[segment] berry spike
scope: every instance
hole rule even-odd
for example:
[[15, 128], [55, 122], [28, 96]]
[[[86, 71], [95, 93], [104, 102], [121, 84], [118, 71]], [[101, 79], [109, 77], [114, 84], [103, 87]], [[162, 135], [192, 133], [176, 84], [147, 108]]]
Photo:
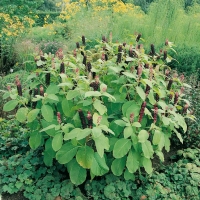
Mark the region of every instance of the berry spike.
[[84, 114], [82, 110], [80, 108], [78, 111], [81, 122], [82, 126], [83, 129], [87, 128], [87, 126]]

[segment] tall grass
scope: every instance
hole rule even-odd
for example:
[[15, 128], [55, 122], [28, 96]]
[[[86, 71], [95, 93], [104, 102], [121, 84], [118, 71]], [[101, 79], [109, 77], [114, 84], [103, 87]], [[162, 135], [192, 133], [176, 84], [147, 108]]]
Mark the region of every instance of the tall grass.
[[197, 46], [200, 42], [199, 31], [200, 33], [200, 6], [195, 4], [194, 6], [190, 8], [188, 12], [184, 9], [184, 2], [181, 0], [158, 0], [150, 5], [149, 10], [146, 15], [143, 11], [138, 8], [126, 13], [121, 14], [117, 13], [112, 13], [108, 11], [100, 12], [94, 16], [91, 10], [89, 11], [84, 10], [72, 19], [68, 20], [68, 24], [72, 29], [72, 34], [70, 39], [70, 43], [78, 40], [78, 36], [85, 34], [87, 38], [92, 39], [99, 38], [103, 35], [109, 35], [109, 32], [113, 32], [113, 40], [123, 40], [129, 42], [131, 41], [130, 36], [134, 37], [134, 33], [138, 32], [142, 32], [143, 38], [147, 41], [146, 45], [150, 43], [154, 43], [157, 47], [162, 46], [166, 38], [173, 42], [178, 46]]

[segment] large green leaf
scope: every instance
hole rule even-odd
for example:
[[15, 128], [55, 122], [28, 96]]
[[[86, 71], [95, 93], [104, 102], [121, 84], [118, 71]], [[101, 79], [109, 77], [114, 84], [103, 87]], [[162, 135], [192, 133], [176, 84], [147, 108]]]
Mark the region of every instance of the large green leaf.
[[70, 90], [69, 92], [68, 90], [67, 97], [66, 96], [67, 100], [71, 100], [76, 97], [80, 95], [80, 91], [78, 90]]
[[35, 131], [31, 133], [30, 132], [29, 144], [32, 149], [35, 149], [39, 147], [42, 142], [42, 133], [39, 132], [39, 131]]
[[134, 113], [134, 117], [137, 117], [139, 114], [140, 110], [140, 106], [135, 103], [137, 102], [133, 101], [129, 101], [125, 103], [124, 103], [122, 107], [122, 110], [123, 116], [127, 116], [125, 117], [129, 119], [130, 118], [130, 114], [133, 113]]
[[75, 159], [73, 159], [70, 164], [70, 168], [69, 173], [71, 182], [76, 185], [79, 185], [83, 183], [86, 179], [86, 169], [82, 168], [77, 162]]
[[122, 175], [126, 162], [126, 156], [118, 159], [116, 159], [112, 162], [111, 169], [112, 171], [115, 176], [119, 176]]
[[95, 142], [96, 147], [97, 151], [101, 158], [103, 157], [104, 153], [104, 149], [109, 150], [109, 146], [110, 147], [108, 138], [102, 134], [98, 137], [93, 137], [93, 139]]
[[7, 111], [6, 112], [13, 110], [18, 104], [18, 100], [11, 100], [7, 102], [3, 107], [3, 111]]
[[135, 177], [133, 173], [131, 173], [126, 169], [124, 173], [124, 178], [126, 181], [130, 180], [135, 181]]
[[76, 155], [76, 159], [80, 166], [84, 167], [82, 168], [90, 169], [91, 167], [94, 155], [94, 151], [91, 147], [87, 146], [84, 146], [80, 148], [79, 149]]
[[106, 106], [104, 106], [100, 100], [96, 99], [93, 104], [94, 108], [98, 111], [100, 115], [102, 115], [107, 112], [107, 110]]
[[138, 135], [138, 142], [145, 143], [143, 142], [147, 142], [146, 141], [149, 137], [149, 133], [145, 130], [141, 130]]
[[55, 156], [55, 152], [52, 147], [52, 138], [50, 138], [46, 141], [45, 146], [44, 157], [44, 161], [45, 165], [50, 166], [54, 165], [53, 164], [53, 159]]
[[59, 92], [59, 87], [57, 85], [53, 84], [52, 84], [50, 85], [49, 85], [46, 91], [46, 92], [48, 95], [51, 94], [55, 94]]
[[105, 161], [104, 155], [103, 157], [100, 157], [98, 153], [96, 151], [94, 154], [92, 163], [91, 168], [91, 172], [96, 176], [101, 176], [108, 172], [109, 170], [109, 169]]
[[156, 130], [155, 131], [153, 137], [153, 143], [154, 145], [158, 145], [161, 139], [162, 135], [162, 133], [160, 131]]
[[150, 159], [144, 157], [143, 160], [143, 165], [145, 169], [145, 171], [149, 174], [151, 174], [153, 172], [152, 163]]
[[84, 129], [79, 132], [78, 133], [76, 137], [77, 140], [83, 140], [81, 139], [85, 138], [92, 133], [92, 130], [88, 128]]
[[47, 97], [47, 99], [51, 100], [48, 102], [58, 102], [59, 100], [58, 96], [54, 94], [49, 94]]
[[127, 167], [129, 172], [131, 173], [135, 173], [139, 167], [139, 163], [138, 158], [140, 155], [136, 152], [134, 150], [130, 150], [128, 155], [126, 165]]
[[137, 92], [140, 97], [143, 101], [145, 100], [146, 96], [144, 91], [141, 87], [137, 86], [136, 89]]
[[97, 91], [89, 91], [85, 93], [85, 98], [90, 97], [97, 97], [101, 96], [101, 93]]
[[52, 122], [53, 120], [54, 115], [52, 107], [48, 105], [42, 105], [41, 111], [42, 115], [47, 122]]
[[75, 113], [76, 112], [72, 109], [73, 107], [74, 106], [72, 101], [65, 99], [62, 101], [62, 108], [65, 115], [65, 116], [69, 117], [73, 117]]
[[124, 133], [124, 138], [129, 138], [133, 133], [133, 128], [130, 126], [126, 127], [125, 126]]
[[16, 118], [19, 122], [23, 122], [26, 121], [27, 116], [28, 112], [28, 108], [23, 107], [19, 109], [18, 110], [16, 114]]
[[63, 134], [61, 133], [57, 133], [54, 137], [52, 141], [52, 147], [54, 151], [58, 151], [62, 146], [63, 142]]
[[28, 113], [27, 118], [28, 122], [31, 122], [35, 120], [40, 111], [40, 109], [34, 109], [32, 110]]
[[115, 143], [113, 151], [113, 156], [116, 158], [120, 158], [126, 155], [130, 149], [132, 144], [131, 140], [123, 138], [120, 139]]
[[142, 142], [142, 150], [144, 154], [145, 157], [149, 159], [152, 157], [153, 153], [154, 153], [153, 148], [150, 141], [146, 140], [143, 144]]
[[76, 138], [79, 133], [82, 132], [82, 129], [78, 128], [76, 128], [74, 129], [68, 133], [65, 134], [64, 139], [64, 140], [68, 140]]
[[56, 154], [56, 158], [60, 164], [65, 164], [72, 160], [73, 158], [76, 154], [78, 147], [73, 145], [69, 142], [67, 144], [66, 142]]
[[54, 137], [56, 133], [55, 127], [59, 124], [58, 123], [56, 119], [55, 118], [52, 122], [48, 122], [43, 119], [42, 118], [41, 123], [43, 128], [40, 132], [44, 131], [45, 132], [50, 136]]

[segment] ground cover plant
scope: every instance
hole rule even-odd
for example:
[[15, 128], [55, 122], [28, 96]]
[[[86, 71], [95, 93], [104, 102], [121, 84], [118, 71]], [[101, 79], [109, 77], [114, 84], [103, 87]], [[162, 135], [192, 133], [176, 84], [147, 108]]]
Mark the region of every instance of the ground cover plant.
[[180, 130], [185, 133], [187, 129], [185, 118], [193, 118], [189, 110], [189, 101], [184, 98], [183, 87], [191, 87], [184, 82], [184, 75], [172, 74], [167, 64], [171, 59], [167, 52], [172, 48], [173, 44], [169, 40], [165, 42], [163, 54], [157, 54], [155, 48], [152, 43], [150, 55], [145, 54], [145, 50], [140, 42], [141, 34], [137, 34], [133, 45], [122, 43], [112, 43], [112, 35], [108, 39], [104, 37], [94, 49], [88, 50], [84, 49], [87, 39], [82, 35], [82, 46], [78, 41], [73, 52], [64, 55], [62, 49], [57, 50], [55, 57], [51, 54], [40, 54], [35, 58], [38, 69], [27, 77], [30, 83], [23, 89], [19, 76], [16, 77], [15, 86], [9, 88], [4, 94], [4, 98], [12, 98], [4, 106], [4, 111], [10, 111], [16, 108], [16, 119], [22, 123], [26, 123], [30, 129], [29, 143], [32, 150], [44, 145], [44, 163], [48, 166], [53, 166], [53, 159], [64, 165], [68, 171], [72, 183], [77, 185], [82, 184], [86, 179], [89, 170], [91, 180], [96, 176], [101, 176], [110, 171], [117, 176], [124, 175], [124, 179], [134, 179], [133, 173], [143, 168], [147, 173], [151, 174], [153, 170], [151, 160], [155, 154], [164, 162], [164, 156], [161, 149], [170, 150], [170, 137], [177, 137], [183, 142]]

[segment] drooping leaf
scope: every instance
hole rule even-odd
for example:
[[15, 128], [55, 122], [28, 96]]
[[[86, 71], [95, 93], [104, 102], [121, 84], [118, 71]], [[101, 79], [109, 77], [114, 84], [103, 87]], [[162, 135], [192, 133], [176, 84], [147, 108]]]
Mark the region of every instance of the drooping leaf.
[[126, 164], [126, 156], [118, 159], [116, 159], [112, 162], [111, 169], [112, 171], [115, 176], [119, 176], [122, 175], [124, 168]]
[[39, 131], [35, 131], [31, 133], [30, 136], [29, 140], [29, 144], [32, 149], [37, 149], [40, 145], [42, 141], [42, 135]]
[[49, 94], [47, 97], [47, 99], [49, 99], [53, 101], [58, 102], [59, 100], [58, 96], [54, 94]]
[[91, 167], [94, 155], [94, 151], [91, 147], [87, 146], [84, 146], [80, 148], [79, 149], [76, 155], [76, 159], [80, 166], [84, 167], [82, 168], [90, 169]]
[[50, 166], [54, 165], [53, 164], [53, 159], [55, 156], [55, 152], [52, 147], [52, 138], [50, 138], [46, 141], [45, 146], [44, 157], [44, 161], [45, 165]]
[[141, 130], [138, 135], [138, 141], [142, 143], [146, 142], [149, 137], [149, 133], [145, 130]]
[[107, 112], [107, 110], [106, 106], [104, 106], [100, 100], [96, 99], [93, 104], [94, 108], [98, 111], [100, 115], [102, 115]]
[[60, 164], [65, 164], [72, 160], [73, 158], [76, 154], [78, 147], [73, 145], [69, 142], [67, 144], [66, 142], [56, 154], [56, 158]]
[[176, 135], [182, 144], [183, 144], [183, 139], [180, 133], [175, 129], [173, 130], [176, 134]]
[[143, 165], [145, 169], [145, 171], [149, 174], [151, 174], [153, 171], [152, 164], [151, 160], [145, 157], [143, 159]]
[[139, 166], [139, 164], [138, 157], [139, 157], [138, 153], [133, 150], [130, 150], [127, 158], [126, 165], [128, 169], [128, 170], [130, 173], [134, 173], [138, 170]]
[[127, 126], [126, 128], [125, 126], [124, 133], [124, 137], [125, 139], [130, 137], [133, 133], [133, 128], [131, 126]]
[[80, 91], [78, 90], [70, 90], [69, 92], [68, 90], [67, 97], [66, 96], [67, 100], [71, 100], [76, 97], [80, 95]]
[[52, 141], [52, 147], [54, 151], [58, 151], [62, 146], [63, 142], [63, 134], [61, 133], [57, 133], [54, 137]]
[[46, 92], [48, 95], [51, 94], [55, 94], [59, 92], [59, 87], [57, 85], [53, 84], [52, 84], [50, 85], [49, 85], [46, 91]]
[[65, 115], [65, 116], [69, 117], [73, 117], [75, 113], [76, 112], [72, 109], [73, 107], [74, 106], [72, 101], [65, 99], [62, 101], [62, 108]]
[[79, 133], [82, 132], [82, 129], [78, 128], [76, 128], [71, 131], [65, 134], [64, 139], [64, 140], [68, 140], [76, 138]]
[[132, 144], [131, 141], [131, 140], [123, 138], [120, 139], [115, 143], [113, 151], [113, 156], [116, 158], [121, 158], [127, 154], [130, 149]]
[[91, 168], [91, 172], [96, 176], [101, 176], [105, 174], [109, 171], [109, 169], [105, 161], [105, 158], [104, 157], [100, 157], [98, 153], [96, 151], [94, 154], [92, 163]]
[[97, 91], [89, 91], [85, 93], [85, 98], [90, 97], [97, 97], [101, 96], [101, 93]]
[[86, 169], [85, 169], [79, 165], [75, 159], [73, 159], [70, 163], [70, 168], [69, 173], [71, 182], [76, 185], [79, 185], [83, 183], [86, 179]]
[[141, 87], [137, 86], [136, 89], [137, 92], [140, 97], [144, 102], [146, 97], [146, 96], [144, 91]]
[[124, 178], [126, 181], [130, 180], [135, 181], [135, 175], [132, 173], [131, 173], [126, 169], [124, 173]]
[[47, 122], [52, 122], [53, 120], [54, 115], [52, 107], [48, 105], [42, 105], [41, 111], [42, 115]]
[[162, 134], [159, 130], [155, 130], [153, 137], [153, 143], [154, 145], [158, 145], [161, 139], [162, 135]]
[[16, 114], [16, 118], [19, 122], [23, 122], [26, 121], [27, 116], [28, 112], [28, 108], [23, 107], [19, 109], [18, 110]]
[[142, 150], [144, 154], [144, 157], [148, 158], [149, 160], [152, 156], [154, 152], [153, 149], [153, 148], [150, 141], [146, 140], [143, 144], [142, 142]]
[[12, 111], [18, 104], [18, 100], [11, 100], [7, 102], [3, 107], [3, 111], [8, 112], [8, 111]]
[[96, 147], [97, 151], [101, 158], [103, 157], [104, 153], [104, 149], [109, 150], [109, 146], [110, 147], [108, 138], [102, 134], [98, 137], [93, 137], [93, 139], [95, 142]]
[[77, 140], [83, 140], [81, 139], [85, 138], [92, 133], [92, 130], [88, 128], [84, 129], [79, 132], [78, 133], [76, 137]]

